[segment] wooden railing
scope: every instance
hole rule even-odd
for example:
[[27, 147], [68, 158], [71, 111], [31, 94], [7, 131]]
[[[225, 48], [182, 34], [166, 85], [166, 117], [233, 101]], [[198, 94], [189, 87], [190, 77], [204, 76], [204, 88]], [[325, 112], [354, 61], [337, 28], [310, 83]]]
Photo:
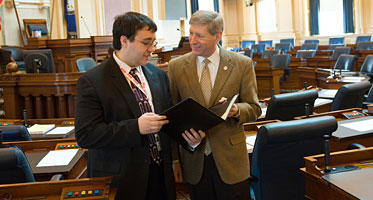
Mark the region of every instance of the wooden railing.
[[81, 75], [83, 73], [48, 73], [44, 74], [27, 74], [5, 75], [0, 76], [0, 88], [3, 88], [5, 119], [23, 119], [23, 110], [26, 109], [28, 119], [29, 118], [59, 118], [74, 117], [74, 112], [77, 80]]

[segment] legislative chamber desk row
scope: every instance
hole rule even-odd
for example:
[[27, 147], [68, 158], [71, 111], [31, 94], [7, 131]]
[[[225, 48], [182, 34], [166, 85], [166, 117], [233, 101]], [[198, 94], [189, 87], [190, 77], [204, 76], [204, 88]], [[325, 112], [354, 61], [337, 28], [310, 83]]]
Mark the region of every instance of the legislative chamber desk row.
[[[75, 138], [73, 139], [54, 139], [31, 141], [8, 142], [2, 143], [2, 148], [16, 147], [20, 149], [24, 152], [33, 172], [36, 183], [28, 183], [8, 184], [0, 185], [0, 198], [6, 198], [11, 196], [13, 200], [26, 199], [77, 199], [78, 197], [88, 199], [114, 199], [115, 189], [109, 187], [113, 178], [109, 177], [95, 178], [86, 178], [87, 162], [87, 151], [77, 147]], [[37, 167], [36, 165], [50, 152], [53, 151], [63, 150], [77, 148], [78, 148], [78, 151], [68, 165], [62, 166]], [[55, 174], [59, 174], [63, 176], [64, 180], [56, 181], [49, 181]]]
[[[36, 165], [47, 152], [60, 149], [61, 146], [66, 146], [70, 145], [71, 148], [76, 148], [76, 140], [72, 138], [65, 139], [55, 139], [20, 142], [12, 142], [4, 143], [2, 147], [12, 147], [16, 146], [24, 151], [31, 165], [36, 180], [42, 182], [34, 183], [29, 183], [9, 185], [4, 185], [0, 186], [0, 197], [7, 192], [14, 192], [13, 197], [28, 197], [42, 195], [49, 197], [45, 199], [58, 199], [61, 194], [66, 194], [66, 191], [79, 190], [79, 188], [86, 191], [95, 188], [95, 179], [83, 179], [86, 175], [87, 152], [84, 150], [78, 150], [83, 153], [77, 155], [69, 165], [65, 167], [56, 167], [42, 170], [35, 168]], [[343, 136], [333, 135], [331, 142], [331, 152], [345, 150], [350, 143], [359, 143], [366, 146], [373, 146], [373, 141], [372, 132], [360, 135]], [[271, 120], [244, 124], [244, 128], [248, 137], [255, 135], [258, 130], [258, 127], [269, 123], [279, 122], [279, 120]], [[361, 109], [349, 109], [345, 110], [312, 115], [309, 117], [314, 117], [327, 115], [331, 115], [336, 117], [339, 122], [347, 122], [351, 120], [345, 120], [343, 113], [355, 111], [361, 112]], [[59, 125], [64, 125], [71, 124], [73, 119], [66, 118], [68, 119], [43, 119], [45, 120], [32, 119], [28, 120], [30, 124], [37, 123], [50, 123], [54, 122]], [[49, 180], [53, 175], [58, 173], [63, 174], [67, 180], [60, 182], [43, 182]], [[106, 188], [104, 194], [110, 194], [110, 181], [106, 178], [105, 181], [100, 181], [101, 185], [97, 187]], [[12, 124], [19, 124], [24, 122], [20, 120], [2, 120], [3, 125]], [[252, 149], [248, 148], [249, 157], [250, 155], [251, 157]], [[37, 188], [40, 187], [46, 187], [42, 190]], [[333, 159], [331, 161], [332, 165], [335, 163]], [[21, 194], [15, 191], [23, 191]], [[296, 119], [304, 118], [303, 116]], [[317, 166], [322, 167], [322, 165]]]
[[[353, 131], [340, 125], [372, 120], [373, 117], [363, 113], [361, 118], [347, 119], [346, 115], [356, 112], [362, 113], [361, 107], [337, 111], [310, 115], [310, 117], [333, 116], [337, 119], [339, 125], [338, 128], [332, 135], [330, 146], [331, 155], [330, 158], [330, 167], [346, 171], [348, 172], [333, 173], [327, 174], [321, 172], [325, 169], [325, 159], [324, 154], [305, 157], [305, 168], [301, 169], [306, 181], [306, 199], [318, 200], [331, 199], [349, 199], [353, 200], [358, 199], [372, 199], [373, 195], [373, 133], [373, 129], [362, 131]], [[243, 124], [247, 139], [247, 145], [250, 158], [254, 147], [252, 143], [255, 138], [260, 127], [266, 124], [280, 122], [279, 120], [270, 120]], [[357, 143], [367, 147], [367, 149], [351, 150], [346, 150], [351, 143]], [[301, 117], [296, 117], [295, 120], [303, 119], [307, 117], [303, 116]], [[358, 169], [351, 171], [347, 170]], [[253, 137], [254, 139], [248, 139]]]
[[[20, 149], [24, 152], [32, 170], [34, 177], [37, 182], [33, 183], [22, 183], [16, 184], [0, 185], [0, 198], [17, 200], [20, 199], [46, 199], [50, 200], [59, 199], [76, 199], [80, 198], [89, 199], [114, 199], [116, 188], [110, 188], [112, 177], [92, 178], [86, 178], [87, 164], [87, 150], [82, 149], [78, 146], [75, 138], [52, 139], [48, 138], [39, 138], [39, 140], [28, 141], [6, 142], [2, 143], [2, 148], [16, 147]], [[67, 150], [78, 149], [77, 153], [73, 157], [69, 164], [64, 166], [59, 166], [37, 167], [37, 164], [51, 151]], [[29, 125], [38, 124], [54, 124], [57, 126], [70, 126], [74, 125], [74, 118], [59, 118], [57, 119], [28, 119], [27, 122]], [[24, 124], [24, 120], [16, 120], [4, 119], [0, 121], [0, 125], [17, 125]], [[57, 181], [49, 181], [56, 174], [62, 175], [65, 180]]]

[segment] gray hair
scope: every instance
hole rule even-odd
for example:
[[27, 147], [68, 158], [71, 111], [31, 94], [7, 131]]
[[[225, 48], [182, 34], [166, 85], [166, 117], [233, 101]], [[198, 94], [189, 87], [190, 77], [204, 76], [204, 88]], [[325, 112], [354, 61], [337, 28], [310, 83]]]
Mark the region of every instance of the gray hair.
[[213, 11], [205, 10], [197, 10], [192, 16], [189, 22], [190, 25], [207, 25], [208, 27], [208, 32], [212, 35], [214, 35], [220, 32], [223, 32], [224, 26], [224, 22], [222, 16], [218, 13]]

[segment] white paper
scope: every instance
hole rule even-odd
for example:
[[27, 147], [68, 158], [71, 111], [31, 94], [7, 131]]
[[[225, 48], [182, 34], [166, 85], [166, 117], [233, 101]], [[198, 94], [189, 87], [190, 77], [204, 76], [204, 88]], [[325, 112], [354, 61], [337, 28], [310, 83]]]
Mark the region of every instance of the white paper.
[[66, 126], [64, 127], [57, 127], [46, 133], [46, 135], [65, 135], [69, 133], [73, 130], [74, 130], [74, 126]]
[[345, 82], [360, 82], [366, 78], [364, 77], [344, 77], [343, 80]]
[[48, 152], [48, 154], [38, 163], [36, 167], [40, 167], [59, 166], [67, 166], [77, 153], [79, 149], [70, 149], [68, 150], [56, 150]]
[[256, 135], [249, 135], [251, 136], [247, 136], [246, 139], [246, 143], [252, 146], [254, 146], [255, 145]]
[[340, 124], [338, 124], [347, 128], [362, 132], [366, 131], [373, 130], [373, 119], [368, 119], [370, 120], [364, 120], [355, 122]]
[[332, 100], [328, 99], [317, 98], [314, 103], [314, 107], [322, 106], [323, 105], [330, 103], [332, 103]]
[[336, 94], [338, 90], [336, 89], [322, 89], [319, 93], [319, 97], [335, 97]]
[[32, 134], [44, 134], [46, 133], [55, 127], [55, 124], [34, 124], [32, 127], [28, 128], [27, 128], [29, 133]]

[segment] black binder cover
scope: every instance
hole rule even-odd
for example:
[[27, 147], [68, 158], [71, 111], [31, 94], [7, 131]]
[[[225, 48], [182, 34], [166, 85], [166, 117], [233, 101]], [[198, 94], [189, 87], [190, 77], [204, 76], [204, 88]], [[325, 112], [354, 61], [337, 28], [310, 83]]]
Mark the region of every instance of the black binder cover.
[[[183, 146], [186, 150], [193, 151], [193, 150], [185, 140], [182, 136], [183, 132], [192, 128], [197, 131], [198, 130], [205, 131], [226, 120], [219, 116], [220, 112], [216, 114], [212, 111], [208, 109], [189, 97], [190, 98], [185, 99], [172, 107], [166, 110], [159, 115], [165, 115], [169, 121], [169, 123], [163, 126], [162, 130], [171, 137], [175, 139], [179, 144]], [[224, 112], [229, 105], [230, 100], [228, 103], [223, 103], [225, 107]], [[219, 104], [215, 107], [219, 107], [219, 110], [221, 110], [221, 104]], [[214, 110], [215, 105], [210, 109]]]

